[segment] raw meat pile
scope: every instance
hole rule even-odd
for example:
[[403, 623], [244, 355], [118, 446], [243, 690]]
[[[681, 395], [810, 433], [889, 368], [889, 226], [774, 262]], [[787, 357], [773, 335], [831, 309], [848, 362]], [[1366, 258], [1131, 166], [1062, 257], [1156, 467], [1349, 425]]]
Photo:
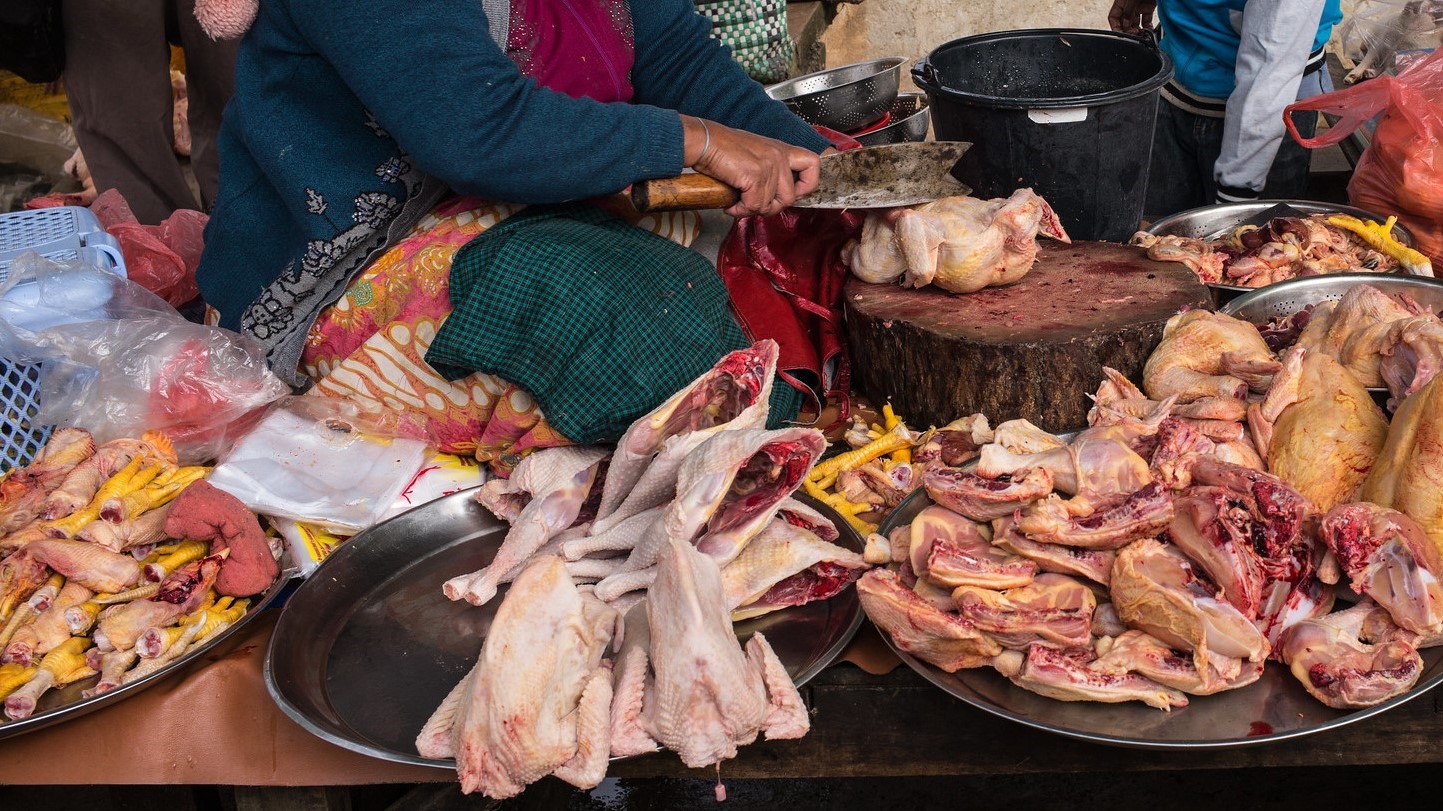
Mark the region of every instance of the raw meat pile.
[[[1390, 424], [1354, 374], [1326, 352], [1298, 345], [1277, 361], [1252, 325], [1210, 312], [1186, 312], [1173, 319], [1146, 367], [1142, 389], [1111, 369], [1095, 397], [1089, 428], [1068, 442], [1021, 421], [1000, 424], [978, 454], [974, 470], [935, 468], [922, 477], [932, 502], [910, 525], [868, 540], [869, 559], [888, 561], [888, 568], [869, 571], [857, 585], [867, 614], [903, 650], [946, 671], [991, 665], [1021, 687], [1062, 700], [1139, 701], [1164, 709], [1187, 704], [1188, 697], [1243, 687], [1257, 679], [1269, 658], [1286, 664], [1308, 692], [1331, 707], [1352, 708], [1374, 705], [1413, 688], [1423, 670], [1419, 649], [1443, 643], [1443, 456], [1443, 399], [1435, 379], [1418, 380]], [[1334, 610], [1335, 595], [1349, 594], [1359, 602]]]
[[0, 563], [0, 687], [6, 718], [30, 717], [47, 691], [91, 679], [84, 696], [105, 692], [153, 674], [240, 619], [250, 603], [245, 599], [268, 589], [280, 573], [275, 556], [255, 516], [240, 501], [201, 480], [209, 468], [179, 466], [169, 441], [160, 433], [98, 445], [83, 429], [61, 428], [29, 466], [10, 471], [0, 483], [0, 545], [7, 555]]
[[884, 284], [901, 279], [904, 285], [917, 288], [932, 284], [953, 293], [971, 293], [989, 286], [1003, 286], [1018, 282], [1032, 268], [1038, 251], [1036, 239], [1038, 233], [1065, 242], [1071, 242], [1052, 208], [1030, 189], [1020, 189], [1009, 198], [985, 200], [964, 196], [946, 198], [910, 208], [867, 214], [860, 240], [843, 248], [843, 258], [854, 275], [866, 282]]
[[488, 482], [477, 499], [512, 526], [489, 567], [444, 583], [446, 596], [482, 606], [510, 581], [473, 671], [445, 699], [416, 741], [423, 757], [454, 757], [464, 790], [504, 799], [549, 773], [580, 787], [594, 787], [605, 776], [607, 759], [669, 747], [691, 767], [715, 765], [758, 737], [793, 738], [805, 735], [810, 723], [795, 686], [763, 635], [755, 633], [743, 648], [732, 630], [732, 621], [834, 595], [855, 581], [866, 566], [859, 554], [831, 543], [839, 532], [826, 518], [791, 498], [826, 445], [820, 432], [808, 429], [763, 430], [778, 352], [775, 343], [768, 341], [724, 357], [712, 370], [631, 427], [613, 452], [593, 447], [549, 449], [526, 458], [509, 480]]
[[1307, 217], [1277, 217], [1262, 226], [1241, 226], [1216, 239], [1208, 240], [1179, 236], [1160, 236], [1138, 231], [1130, 243], [1145, 248], [1150, 259], [1181, 262], [1194, 271], [1203, 282], [1256, 288], [1295, 277], [1341, 272], [1396, 271], [1400, 265], [1398, 260], [1370, 247], [1348, 231], [1329, 222], [1329, 215], [1315, 215]]

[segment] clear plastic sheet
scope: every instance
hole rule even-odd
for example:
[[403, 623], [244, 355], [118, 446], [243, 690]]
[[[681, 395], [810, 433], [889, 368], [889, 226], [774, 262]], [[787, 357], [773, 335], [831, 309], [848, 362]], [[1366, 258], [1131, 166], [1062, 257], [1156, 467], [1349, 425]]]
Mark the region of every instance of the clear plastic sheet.
[[28, 252], [17, 258], [0, 293], [0, 357], [26, 364], [41, 363], [40, 424], [86, 427], [102, 442], [160, 429], [170, 437], [185, 464], [203, 463], [221, 454], [259, 416], [262, 408], [289, 393], [289, 388], [268, 369], [261, 344], [229, 330], [189, 322], [167, 303], [136, 283], [83, 263], [57, 263]]

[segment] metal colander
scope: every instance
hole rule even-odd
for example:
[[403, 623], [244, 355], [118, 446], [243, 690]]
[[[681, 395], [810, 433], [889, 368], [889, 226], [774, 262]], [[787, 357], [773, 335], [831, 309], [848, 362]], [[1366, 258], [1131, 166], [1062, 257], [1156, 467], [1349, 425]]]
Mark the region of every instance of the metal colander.
[[766, 91], [772, 98], [782, 101], [798, 116], [809, 123], [845, 133], [873, 124], [885, 115], [897, 97], [902, 66], [908, 60], [898, 57], [888, 57], [843, 66], [809, 74], [769, 86]]
[[928, 104], [925, 94], [919, 93], [899, 93], [889, 111], [892, 117], [886, 125], [853, 137], [864, 146], [873, 146], [896, 143], [925, 141], [930, 119]]
[[1389, 295], [1403, 294], [1434, 312], [1443, 311], [1443, 280], [1420, 277], [1371, 273], [1339, 273], [1291, 279], [1251, 291], [1232, 300], [1220, 308], [1219, 312], [1260, 325], [1275, 317], [1285, 317], [1322, 302], [1341, 299], [1354, 285], [1369, 284]]

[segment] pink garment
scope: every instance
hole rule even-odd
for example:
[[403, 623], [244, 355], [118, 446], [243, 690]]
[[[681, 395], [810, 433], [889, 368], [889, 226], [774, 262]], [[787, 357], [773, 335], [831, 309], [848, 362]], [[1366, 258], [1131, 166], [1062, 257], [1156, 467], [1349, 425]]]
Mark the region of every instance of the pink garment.
[[576, 98], [588, 97], [601, 102], [627, 102], [634, 96], [630, 76], [634, 60], [634, 41], [631, 14], [626, 0], [512, 0], [507, 54], [525, 75], [535, 78], [539, 85]]

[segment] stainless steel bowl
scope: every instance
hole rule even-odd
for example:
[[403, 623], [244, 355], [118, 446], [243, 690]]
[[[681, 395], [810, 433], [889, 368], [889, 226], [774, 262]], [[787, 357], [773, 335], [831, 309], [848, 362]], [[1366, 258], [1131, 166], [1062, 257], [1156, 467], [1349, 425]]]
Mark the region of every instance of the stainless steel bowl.
[[769, 86], [766, 90], [772, 98], [782, 101], [798, 116], [809, 123], [827, 127], [840, 132], [850, 132], [874, 123], [884, 116], [897, 97], [902, 66], [908, 60], [898, 57], [888, 57], [848, 65], [812, 73]]
[[864, 146], [873, 146], [909, 142], [920, 142], [926, 139], [930, 117], [926, 95], [922, 93], [900, 93], [889, 110], [892, 119], [885, 125], [875, 130], [852, 136]]
[[[1367, 210], [1345, 205], [1312, 201], [1284, 200], [1259, 200], [1244, 203], [1222, 204], [1202, 207], [1172, 215], [1154, 222], [1146, 231], [1151, 234], [1180, 236], [1209, 240], [1218, 238], [1253, 217], [1279, 204], [1285, 204], [1305, 215], [1320, 214], [1344, 214], [1381, 223], [1386, 221], [1386, 217]], [[1215, 283], [1208, 286], [1216, 290], [1244, 293], [1261, 288]], [[1394, 239], [1407, 246], [1412, 246], [1411, 235], [1401, 226], [1395, 224], [1392, 233]]]
[[1275, 317], [1285, 317], [1322, 302], [1341, 299], [1354, 286], [1362, 284], [1371, 285], [1389, 295], [1404, 294], [1423, 306], [1436, 312], [1443, 311], [1443, 280], [1403, 275], [1363, 273], [1341, 273], [1291, 279], [1251, 291], [1234, 299], [1220, 308], [1219, 312], [1260, 325]]

